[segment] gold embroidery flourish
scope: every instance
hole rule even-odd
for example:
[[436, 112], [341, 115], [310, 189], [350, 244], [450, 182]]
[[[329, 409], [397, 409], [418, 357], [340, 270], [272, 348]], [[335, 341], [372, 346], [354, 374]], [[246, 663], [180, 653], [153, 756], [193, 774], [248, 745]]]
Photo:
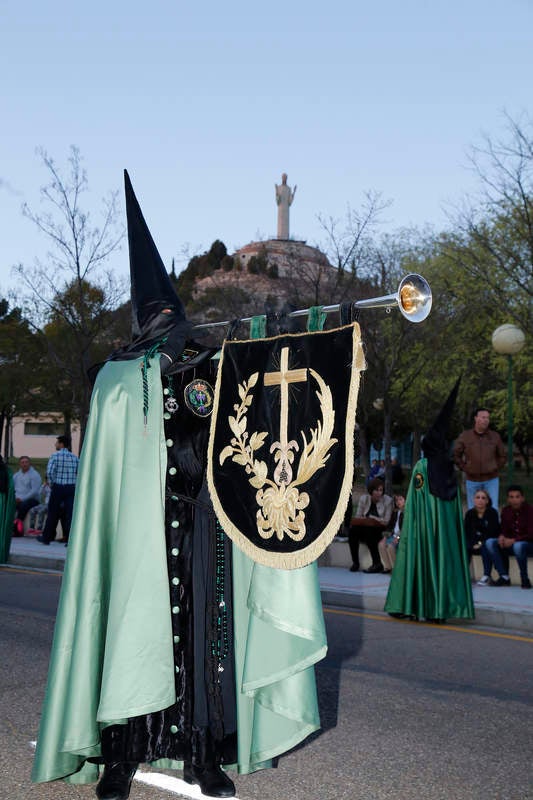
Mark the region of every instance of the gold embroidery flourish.
[[[300, 432], [303, 442], [302, 452], [298, 464], [296, 477], [288, 482], [286, 473], [281, 475], [275, 470], [273, 481], [269, 476], [267, 462], [257, 459], [255, 454], [263, 445], [268, 435], [266, 431], [254, 432], [249, 436], [247, 429], [247, 411], [253, 401], [252, 389], [256, 385], [259, 373], [253, 373], [248, 380], [238, 386], [240, 403], [234, 405], [235, 416], [228, 416], [228, 423], [233, 436], [229, 445], [222, 449], [219, 458], [220, 466], [230, 456], [235, 463], [242, 465], [249, 476], [249, 483], [257, 489], [256, 498], [259, 507], [256, 514], [257, 529], [260, 536], [266, 540], [275, 535], [281, 542], [285, 535], [297, 542], [302, 540], [306, 532], [304, 509], [309, 505], [309, 495], [297, 488], [310, 480], [316, 471], [324, 467], [329, 457], [329, 452], [338, 440], [332, 436], [335, 419], [331, 391], [321, 376], [314, 369], [308, 369], [318, 385], [317, 395], [320, 405], [323, 420], [317, 420], [316, 427], [309, 430], [309, 440], [304, 431]], [[280, 459], [287, 458], [287, 451], [283, 452], [282, 443], [274, 442], [270, 449], [274, 454], [274, 461], [279, 464]], [[291, 440], [289, 449], [292, 463], [294, 456], [293, 449], [298, 449], [297, 443]]]

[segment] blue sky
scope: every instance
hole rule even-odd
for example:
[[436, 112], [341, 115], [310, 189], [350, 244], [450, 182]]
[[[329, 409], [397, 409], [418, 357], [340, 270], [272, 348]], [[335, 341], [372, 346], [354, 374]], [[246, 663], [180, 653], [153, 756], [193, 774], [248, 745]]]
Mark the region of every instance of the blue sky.
[[[392, 231], [403, 225], [446, 225], [445, 207], [476, 187], [467, 165], [466, 150], [485, 132], [498, 138], [504, 131], [503, 110], [514, 116], [531, 112], [533, 0], [450, 0], [446, 3], [417, 0], [292, 1], [183, 3], [179, 0], [74, 3], [61, 0], [3, 0], [0, 12], [1, 123], [0, 200], [1, 230], [0, 293], [15, 285], [10, 266], [45, 258], [48, 244], [19, 213], [23, 201], [39, 209], [39, 188], [47, 179], [35, 150], [43, 146], [59, 165], [65, 165], [71, 143], [81, 149], [91, 188], [84, 205], [97, 217], [101, 197], [114, 188], [122, 192], [122, 169], [127, 168], [158, 247], [167, 265], [188, 242], [193, 253], [221, 238], [231, 250], [259, 237], [276, 235], [274, 188], [284, 170], [298, 189], [291, 211], [291, 234], [318, 245], [324, 237], [316, 215], [342, 217], [348, 205], [359, 207], [365, 190], [377, 190], [394, 202], [384, 215], [384, 230]], [[120, 274], [127, 274], [128, 255], [124, 247], [108, 264]]]

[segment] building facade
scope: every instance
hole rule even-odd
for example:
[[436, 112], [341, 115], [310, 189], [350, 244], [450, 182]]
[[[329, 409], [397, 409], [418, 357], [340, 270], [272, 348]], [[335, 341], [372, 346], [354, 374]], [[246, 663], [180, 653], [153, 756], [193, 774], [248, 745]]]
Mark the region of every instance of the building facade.
[[[55, 443], [57, 436], [64, 434], [64, 417], [60, 414], [49, 413], [37, 416], [23, 415], [13, 417], [11, 425], [11, 440], [10, 456], [15, 459], [25, 456], [32, 458], [48, 458], [55, 450]], [[72, 452], [79, 453], [80, 431], [79, 425], [73, 423], [71, 431], [72, 439]]]

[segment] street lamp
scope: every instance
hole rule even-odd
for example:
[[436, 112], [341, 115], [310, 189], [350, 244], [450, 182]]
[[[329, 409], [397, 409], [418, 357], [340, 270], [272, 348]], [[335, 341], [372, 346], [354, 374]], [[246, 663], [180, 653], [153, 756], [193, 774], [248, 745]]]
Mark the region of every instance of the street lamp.
[[511, 485], [513, 481], [513, 387], [512, 380], [513, 356], [519, 353], [523, 348], [525, 344], [525, 334], [519, 327], [512, 324], [504, 324], [495, 329], [492, 335], [492, 344], [494, 349], [497, 353], [508, 357], [508, 485]]

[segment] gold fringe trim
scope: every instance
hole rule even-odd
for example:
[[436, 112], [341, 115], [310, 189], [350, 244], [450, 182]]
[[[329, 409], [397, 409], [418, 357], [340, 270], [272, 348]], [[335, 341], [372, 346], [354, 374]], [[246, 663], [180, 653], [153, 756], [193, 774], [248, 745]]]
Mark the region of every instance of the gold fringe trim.
[[[226, 534], [249, 558], [262, 565], [287, 570], [302, 568], [310, 564], [322, 554], [334, 538], [341, 526], [353, 485], [354, 467], [354, 439], [357, 402], [360, 379], [360, 372], [366, 368], [359, 324], [355, 322], [350, 325], [326, 331], [296, 333], [282, 335], [291, 337], [326, 335], [335, 331], [352, 327], [352, 360], [345, 432], [345, 472], [336, 507], [325, 528], [316, 540], [306, 547], [292, 553], [274, 553], [263, 550], [251, 542], [233, 523], [224, 511], [215, 487], [213, 471], [213, 462], [214, 434], [219, 405], [221, 377], [226, 341], [223, 345], [215, 387], [215, 392], [208, 448], [207, 480], [209, 492], [217, 518]], [[275, 336], [261, 339], [232, 341], [232, 345], [252, 341], [266, 341], [280, 338]]]

